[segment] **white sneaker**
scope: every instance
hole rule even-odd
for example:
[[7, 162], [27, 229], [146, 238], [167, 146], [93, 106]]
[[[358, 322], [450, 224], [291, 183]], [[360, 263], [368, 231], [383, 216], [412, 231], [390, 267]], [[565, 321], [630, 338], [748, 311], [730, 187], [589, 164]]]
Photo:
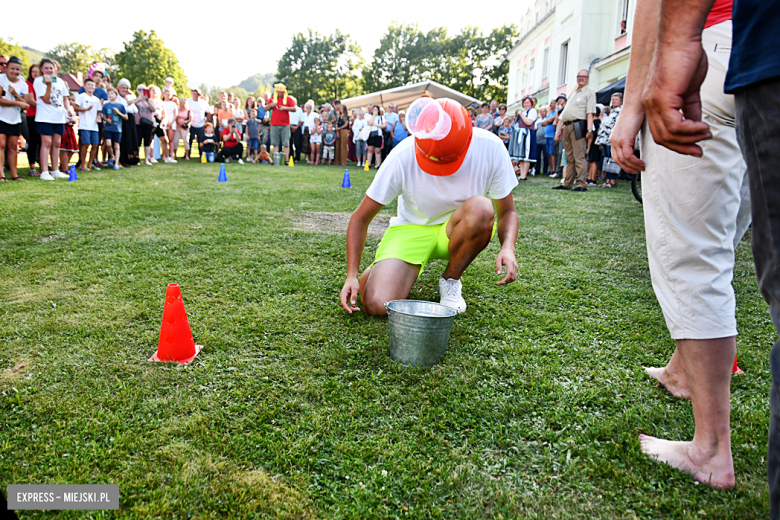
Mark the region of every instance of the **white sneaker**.
[[229, 157], [228, 159], [227, 157], [225, 160], [225, 163], [229, 163], [230, 161]]
[[157, 158], [151, 157], [149, 160], [150, 162], [154, 164], [158, 163], [159, 162], [155, 159]]
[[51, 173], [52, 177], [56, 179], [69, 179], [70, 177], [68, 173], [62, 172], [60, 171], [56, 171]]
[[165, 158], [163, 162], [169, 164], [176, 163], [170, 158]]
[[144, 164], [146, 165], [144, 166], [151, 166], [154, 164], [149, 160], [147, 159]]
[[43, 180], [48, 181], [52, 181], [56, 179], [47, 171], [45, 172], [41, 172], [40, 179]]
[[239, 163], [237, 164], [244, 164], [244, 162], [240, 157], [237, 162]]
[[449, 279], [446, 280], [440, 277], [439, 281], [440, 299], [440, 303], [451, 308], [455, 309], [458, 313], [462, 313], [466, 311], [467, 305], [461, 294], [462, 286], [461, 280]]

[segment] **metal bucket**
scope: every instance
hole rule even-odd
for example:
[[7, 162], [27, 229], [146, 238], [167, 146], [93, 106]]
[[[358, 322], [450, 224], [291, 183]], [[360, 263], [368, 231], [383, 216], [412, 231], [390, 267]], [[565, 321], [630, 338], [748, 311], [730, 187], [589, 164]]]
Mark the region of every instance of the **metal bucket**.
[[413, 300], [393, 300], [385, 304], [388, 314], [391, 359], [405, 365], [412, 365], [431, 366], [440, 362], [445, 354], [454, 318], [457, 314], [456, 310], [438, 303]]
[[281, 166], [283, 161], [284, 154], [280, 152], [273, 152], [273, 164], [276, 166]]

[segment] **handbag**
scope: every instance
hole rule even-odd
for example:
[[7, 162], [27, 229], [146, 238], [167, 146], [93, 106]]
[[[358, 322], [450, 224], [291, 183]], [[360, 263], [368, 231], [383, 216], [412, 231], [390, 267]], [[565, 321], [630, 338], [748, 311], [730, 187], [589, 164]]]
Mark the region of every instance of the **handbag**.
[[144, 127], [155, 127], [155, 122], [150, 119], [146, 117], [141, 117], [140, 120], [140, 125]]
[[602, 171], [612, 174], [620, 174], [621, 168], [615, 161], [608, 157], [604, 157], [602, 165]]
[[358, 140], [364, 141], [368, 140], [371, 134], [371, 127], [370, 127], [366, 125], [361, 129], [359, 134], [358, 136]]

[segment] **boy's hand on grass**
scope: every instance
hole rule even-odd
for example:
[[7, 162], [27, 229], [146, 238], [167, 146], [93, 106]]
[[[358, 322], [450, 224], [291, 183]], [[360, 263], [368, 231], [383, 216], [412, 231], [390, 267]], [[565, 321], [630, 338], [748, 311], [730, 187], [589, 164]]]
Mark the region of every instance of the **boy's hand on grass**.
[[502, 249], [496, 259], [497, 274], [501, 276], [504, 265], [506, 268], [506, 275], [503, 280], [496, 283], [499, 285], [506, 285], [516, 280], [518, 273], [518, 267], [515, 255], [513, 251], [506, 250]]
[[347, 278], [341, 292], [340, 297], [342, 307], [350, 314], [361, 310], [356, 306], [359, 289], [359, 282], [358, 278], [354, 277], [352, 278]]

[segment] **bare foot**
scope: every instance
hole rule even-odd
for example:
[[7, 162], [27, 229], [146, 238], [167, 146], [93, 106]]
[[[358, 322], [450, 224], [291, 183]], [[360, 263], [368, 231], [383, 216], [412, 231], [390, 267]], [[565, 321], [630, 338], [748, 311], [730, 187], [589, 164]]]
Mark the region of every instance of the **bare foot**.
[[646, 373], [651, 377], [655, 379], [659, 382], [675, 397], [686, 399], [690, 399], [690, 394], [684, 374], [673, 374], [665, 367], [643, 367]]
[[729, 489], [735, 487], [735, 480], [732, 457], [730, 451], [726, 454], [707, 452], [698, 448], [691, 442], [668, 441], [640, 434], [640, 447], [642, 452], [659, 462], [664, 463], [687, 473], [694, 479], [699, 482], [718, 489]]

